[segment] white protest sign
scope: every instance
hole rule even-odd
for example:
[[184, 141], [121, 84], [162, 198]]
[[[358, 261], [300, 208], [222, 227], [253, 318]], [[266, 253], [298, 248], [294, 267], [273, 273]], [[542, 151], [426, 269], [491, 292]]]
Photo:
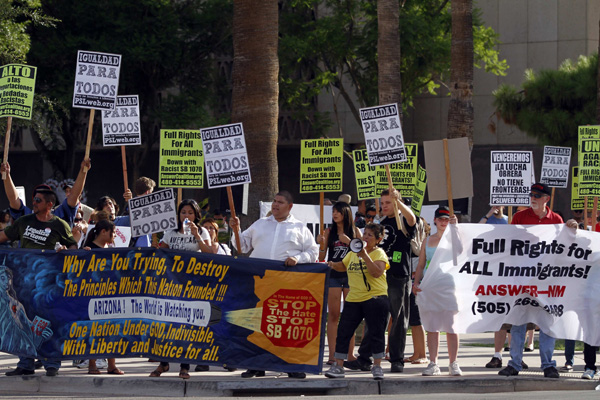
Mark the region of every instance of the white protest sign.
[[532, 152], [528, 151], [491, 151], [490, 201], [490, 205], [521, 206], [529, 206], [530, 201], [529, 194], [533, 179], [533, 173]]
[[177, 227], [177, 215], [175, 207], [175, 197], [172, 189], [166, 189], [146, 195], [137, 197], [129, 200], [129, 204], [131, 228], [132, 235], [136, 237], [178, 228]]
[[139, 100], [138, 95], [130, 95], [128, 96], [117, 96], [117, 103], [114, 110], [104, 110], [102, 113], [102, 122], [103, 146], [141, 145], [141, 130], [139, 112]]
[[121, 60], [121, 55], [96, 52], [82, 51], [78, 51], [74, 90], [73, 102], [72, 107], [77, 108], [111, 110], [115, 108], [117, 98]]
[[204, 149], [205, 171], [209, 189], [251, 183], [251, 179], [243, 128], [241, 123], [232, 124], [201, 129], [202, 141]]
[[567, 188], [570, 171], [571, 147], [565, 147], [545, 146], [544, 151], [540, 182], [546, 184], [550, 187]]
[[19, 198], [23, 203], [24, 204], [26, 204], [26, 195], [24, 186], [16, 186], [16, 188], [17, 194]]
[[360, 109], [360, 116], [364, 134], [366, 147], [369, 159], [369, 164], [372, 166], [388, 164], [407, 161], [407, 157], [399, 115], [397, 103], [388, 105], [378, 106]]
[[[522, 324], [533, 322], [543, 331], [553, 337], [583, 341], [591, 345], [600, 345], [600, 329], [597, 322], [597, 311], [600, 306], [600, 298], [597, 294], [600, 281], [600, 244], [598, 233], [572, 229], [563, 224], [551, 225], [513, 225], [457, 224], [446, 230], [427, 269], [417, 297], [422, 322], [426, 330], [462, 333], [472, 333], [498, 330], [503, 323]], [[453, 251], [458, 261], [453, 262]]]

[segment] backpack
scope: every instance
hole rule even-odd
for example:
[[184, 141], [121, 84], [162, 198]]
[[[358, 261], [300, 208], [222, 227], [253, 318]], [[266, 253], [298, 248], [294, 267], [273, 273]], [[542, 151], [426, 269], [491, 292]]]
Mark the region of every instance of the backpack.
[[[416, 222], [414, 232], [410, 239], [410, 243], [413, 256], [419, 256], [421, 249], [422, 244], [426, 237], [425, 228], [424, 224], [421, 218], [416, 217]], [[404, 218], [400, 215], [401, 230], [406, 237], [410, 237], [404, 224]]]

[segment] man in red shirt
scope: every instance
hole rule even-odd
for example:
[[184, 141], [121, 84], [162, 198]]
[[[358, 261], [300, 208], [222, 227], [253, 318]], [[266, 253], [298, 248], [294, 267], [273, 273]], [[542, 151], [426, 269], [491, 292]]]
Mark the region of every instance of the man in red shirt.
[[[555, 213], [547, 207], [547, 203], [550, 199], [551, 191], [547, 185], [540, 183], [532, 184], [530, 195], [530, 199], [531, 207], [527, 209], [517, 212], [512, 219], [511, 224], [524, 225], [547, 224], [562, 224], [563, 220], [561, 216]], [[506, 376], [517, 375], [522, 368], [522, 358], [527, 324], [511, 326], [511, 339], [510, 354], [512, 358], [507, 367], [499, 371], [499, 375]], [[544, 372], [544, 376], [548, 378], [559, 378], [559, 374], [556, 368], [556, 362], [552, 360], [555, 342], [555, 338], [551, 337], [540, 330], [539, 335], [539, 349], [541, 361], [541, 367]], [[577, 228], [577, 223], [573, 220], [568, 221], [567, 225], [572, 228]]]

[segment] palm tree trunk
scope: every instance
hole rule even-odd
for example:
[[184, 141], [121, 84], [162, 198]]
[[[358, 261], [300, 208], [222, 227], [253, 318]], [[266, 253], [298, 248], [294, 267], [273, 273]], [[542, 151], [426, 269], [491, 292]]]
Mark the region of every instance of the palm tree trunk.
[[472, 0], [452, 0], [451, 4], [452, 24], [451, 63], [451, 78], [450, 87], [451, 97], [448, 115], [448, 138], [468, 137], [471, 148], [473, 143], [474, 115], [472, 100], [473, 88], [473, 32], [472, 9]]
[[249, 192], [249, 203], [248, 222], [253, 222], [259, 216], [258, 201], [271, 201], [278, 189], [277, 141], [278, 137], [278, 77], [279, 67], [277, 50], [278, 44], [278, 0], [234, 0], [233, 33], [234, 52], [232, 78], [233, 82], [232, 103], [232, 122], [243, 122], [252, 180]]
[[378, 0], [377, 4], [378, 26], [378, 85], [379, 105], [394, 103], [398, 103], [400, 115], [402, 119], [401, 75], [400, 70], [401, 55], [399, 27], [399, 4], [398, 0]]

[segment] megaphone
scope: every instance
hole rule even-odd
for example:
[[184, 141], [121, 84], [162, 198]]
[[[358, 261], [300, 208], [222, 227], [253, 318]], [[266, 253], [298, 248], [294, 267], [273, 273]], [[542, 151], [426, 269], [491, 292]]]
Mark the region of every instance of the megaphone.
[[364, 243], [361, 239], [357, 238], [353, 238], [355, 239], [352, 239], [349, 245], [350, 250], [355, 253], [359, 253], [363, 248], [364, 247]]

